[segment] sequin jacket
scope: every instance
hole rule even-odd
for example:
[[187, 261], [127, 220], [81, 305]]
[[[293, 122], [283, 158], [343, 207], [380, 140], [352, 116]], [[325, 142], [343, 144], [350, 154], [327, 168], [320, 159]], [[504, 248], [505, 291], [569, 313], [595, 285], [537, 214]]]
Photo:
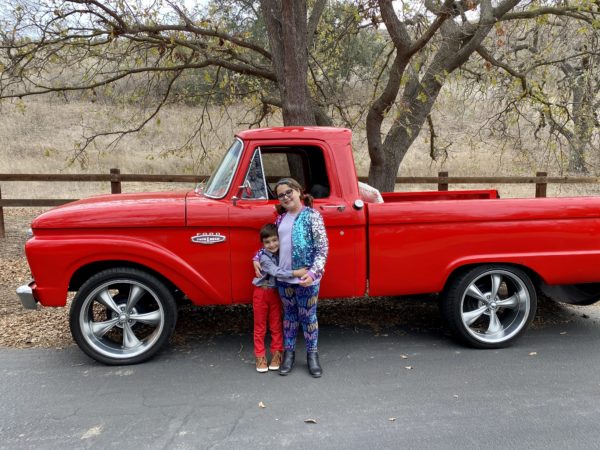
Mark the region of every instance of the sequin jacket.
[[[315, 281], [320, 279], [323, 275], [328, 254], [329, 245], [323, 219], [320, 213], [312, 208], [304, 206], [296, 218], [292, 227], [292, 269], [296, 270], [304, 267], [308, 267], [312, 277]], [[278, 227], [284, 216], [288, 213], [285, 212], [278, 216], [275, 223]]]
[[[304, 206], [295, 219], [292, 228], [292, 269], [295, 270], [307, 267], [312, 278], [316, 281], [320, 280], [324, 273], [329, 248], [329, 244], [323, 219], [320, 213], [312, 208]], [[286, 212], [278, 216], [275, 223], [278, 227], [286, 213]], [[254, 260], [259, 260], [264, 249], [262, 249], [255, 255]]]

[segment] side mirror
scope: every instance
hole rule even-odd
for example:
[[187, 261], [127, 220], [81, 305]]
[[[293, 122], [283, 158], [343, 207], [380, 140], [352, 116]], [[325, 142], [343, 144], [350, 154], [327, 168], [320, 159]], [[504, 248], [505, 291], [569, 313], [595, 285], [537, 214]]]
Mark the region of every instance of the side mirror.
[[238, 191], [236, 195], [239, 198], [252, 198], [253, 192], [249, 180], [246, 180], [243, 185], [242, 185], [238, 187]]
[[233, 206], [237, 206], [237, 202], [241, 199], [246, 198], [252, 198], [253, 193], [252, 189], [248, 180], [246, 180], [243, 185], [239, 186], [237, 192], [232, 198], [232, 200]]

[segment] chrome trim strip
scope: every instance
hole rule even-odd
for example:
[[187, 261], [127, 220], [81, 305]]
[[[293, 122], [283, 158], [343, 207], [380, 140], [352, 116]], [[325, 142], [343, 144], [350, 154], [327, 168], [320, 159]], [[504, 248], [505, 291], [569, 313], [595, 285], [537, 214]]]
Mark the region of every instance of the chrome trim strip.
[[259, 152], [259, 156], [260, 160], [262, 174], [264, 186], [264, 191], [266, 195], [267, 201], [269, 198], [269, 190], [267, 186], [266, 178], [264, 170], [264, 164], [262, 158], [262, 151], [260, 147], [257, 147], [256, 151]]
[[[262, 152], [260, 147], [257, 147], [254, 152], [247, 170], [245, 175], [243, 184], [245, 185], [246, 181], [248, 180], [248, 176], [255, 158], [258, 155], [261, 167], [261, 172], [263, 180], [263, 186], [267, 201], [269, 198], [269, 191], [267, 187], [266, 179], [264, 171], [264, 167], [262, 157]], [[266, 199], [254, 198], [241, 198], [244, 200], [264, 200]]]
[[225, 198], [228, 194], [231, 187], [233, 181], [236, 175], [239, 168], [239, 164], [242, 157], [244, 153], [244, 144], [243, 140], [238, 137], [234, 138], [241, 143], [242, 147], [242, 148], [236, 162], [235, 169], [229, 181], [229, 183], [226, 190], [224, 195], [220, 197], [212, 196], [203, 192], [203, 195], [209, 198], [216, 199], [221, 199]]

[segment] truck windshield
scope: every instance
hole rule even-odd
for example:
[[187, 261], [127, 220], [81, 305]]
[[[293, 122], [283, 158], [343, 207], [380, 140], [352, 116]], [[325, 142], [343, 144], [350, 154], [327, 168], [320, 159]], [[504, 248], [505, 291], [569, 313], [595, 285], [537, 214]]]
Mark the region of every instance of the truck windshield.
[[225, 196], [228, 191], [238, 163], [241, 153], [242, 155], [243, 144], [240, 139], [236, 139], [235, 141], [226, 153], [219, 166], [209, 179], [204, 190], [204, 195], [214, 198], [221, 198]]

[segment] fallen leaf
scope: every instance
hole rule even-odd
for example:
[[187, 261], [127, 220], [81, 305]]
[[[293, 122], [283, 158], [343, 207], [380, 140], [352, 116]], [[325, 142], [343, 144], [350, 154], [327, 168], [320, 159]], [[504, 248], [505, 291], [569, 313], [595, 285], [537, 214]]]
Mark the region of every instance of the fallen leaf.
[[97, 436], [101, 434], [103, 430], [103, 425], [98, 425], [100, 426], [93, 427], [86, 431], [80, 438], [82, 440], [89, 439], [89, 438]]
[[317, 421], [314, 419], [305, 419], [304, 422], [306, 423], [313, 424], [317, 424]]
[[261, 408], [266, 408], [266, 406], [262, 401], [258, 403], [258, 406]]

